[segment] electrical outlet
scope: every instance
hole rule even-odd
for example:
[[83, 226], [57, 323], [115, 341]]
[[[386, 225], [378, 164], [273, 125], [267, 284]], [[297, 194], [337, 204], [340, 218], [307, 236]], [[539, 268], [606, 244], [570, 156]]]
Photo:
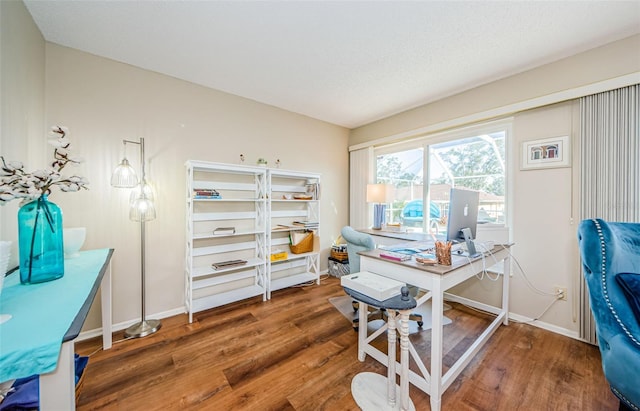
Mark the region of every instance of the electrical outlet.
[[561, 300], [567, 301], [567, 288], [565, 287], [555, 286], [554, 288], [554, 292], [558, 295], [558, 299]]

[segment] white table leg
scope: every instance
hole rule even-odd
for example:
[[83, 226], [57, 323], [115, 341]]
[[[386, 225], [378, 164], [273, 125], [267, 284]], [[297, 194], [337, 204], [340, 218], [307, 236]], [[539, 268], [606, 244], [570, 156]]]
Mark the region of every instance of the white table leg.
[[388, 316], [387, 324], [388, 324], [387, 334], [388, 340], [388, 373], [387, 378], [388, 382], [387, 393], [387, 401], [390, 406], [395, 406], [396, 402], [396, 324], [396, 315], [395, 310], [387, 310]]
[[59, 411], [61, 410], [70, 411], [75, 411], [75, 372], [74, 345], [74, 341], [67, 341], [62, 344], [57, 368], [52, 372], [40, 375], [40, 411]]
[[432, 297], [432, 330], [431, 353], [431, 367], [430, 371], [431, 377], [430, 397], [431, 411], [440, 411], [441, 407], [442, 385], [442, 366], [443, 344], [443, 297], [442, 282], [433, 280]]
[[359, 309], [358, 313], [359, 317], [358, 330], [358, 357], [359, 361], [364, 362], [365, 358], [365, 347], [367, 335], [368, 313], [368, 305], [362, 302], [359, 302]]
[[505, 316], [503, 322], [505, 326], [509, 324], [509, 295], [510, 273], [510, 256], [508, 255], [503, 261], [503, 279], [502, 302], [502, 310], [505, 311]]
[[112, 303], [111, 305], [112, 297], [112, 286], [111, 263], [109, 263], [109, 266], [102, 279], [101, 284], [101, 300], [102, 322], [103, 349], [106, 350], [112, 348]]

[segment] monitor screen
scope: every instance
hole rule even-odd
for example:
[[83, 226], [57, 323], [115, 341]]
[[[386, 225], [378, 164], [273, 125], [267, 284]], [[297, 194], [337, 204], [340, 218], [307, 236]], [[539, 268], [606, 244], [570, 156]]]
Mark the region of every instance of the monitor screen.
[[461, 230], [464, 228], [470, 228], [472, 239], [475, 239], [479, 204], [479, 192], [475, 191], [452, 188], [450, 192], [450, 199], [447, 232], [447, 241], [460, 241], [465, 239]]

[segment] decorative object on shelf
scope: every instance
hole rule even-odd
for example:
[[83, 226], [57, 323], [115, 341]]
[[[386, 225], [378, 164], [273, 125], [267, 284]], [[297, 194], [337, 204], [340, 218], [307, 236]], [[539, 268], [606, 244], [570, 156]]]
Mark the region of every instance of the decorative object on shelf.
[[155, 319], [151, 320], [146, 320], [145, 297], [145, 222], [156, 219], [153, 191], [146, 178], [145, 171], [145, 153], [144, 138], [140, 138], [138, 142], [127, 140], [122, 140], [126, 150], [127, 143], [138, 145], [140, 149], [140, 159], [141, 177], [139, 183], [135, 170], [130, 166], [128, 161], [125, 156], [119, 166], [115, 169], [111, 179], [111, 185], [120, 188], [134, 188], [131, 193], [130, 210], [129, 216], [132, 221], [140, 222], [141, 242], [141, 321], [131, 326], [125, 330], [125, 336], [133, 338], [145, 337], [158, 331], [161, 327], [161, 322]]
[[51, 193], [51, 188], [57, 185], [62, 192], [73, 192], [88, 188], [88, 181], [82, 177], [75, 175], [67, 178], [60, 173], [68, 163], [80, 164], [83, 160], [71, 156], [70, 142], [67, 137], [68, 129], [62, 126], [53, 126], [49, 134], [49, 143], [54, 146], [54, 160], [50, 168], [38, 170], [30, 173], [25, 172], [23, 163], [15, 161], [6, 161], [4, 157], [0, 156], [2, 163], [0, 170], [0, 205], [19, 198], [24, 202], [18, 213], [19, 248], [20, 279], [22, 284], [40, 283], [61, 278], [64, 274], [64, 264], [62, 222], [62, 213], [58, 206], [48, 200], [47, 196]]
[[[0, 241], [0, 293], [1, 295], [3, 284], [4, 278], [7, 271], [11, 253], [11, 241]], [[12, 318], [10, 314], [4, 314], [0, 313], [0, 325]]]
[[65, 258], [75, 258], [79, 256], [79, 251], [82, 247], [86, 238], [86, 227], [76, 227], [72, 228], [67, 228], [63, 229], [64, 247], [63, 246]]
[[312, 200], [319, 200], [320, 198], [320, 183], [315, 179], [308, 179], [305, 185], [306, 195], [310, 196]]
[[388, 202], [388, 198], [391, 186], [386, 184], [367, 184], [366, 202], [374, 203], [374, 219], [372, 229], [379, 230], [381, 229], [385, 222], [386, 204]]
[[[290, 249], [293, 254], [300, 254], [309, 252], [313, 251], [313, 232], [310, 231], [303, 234], [299, 233], [291, 233], [291, 242]], [[301, 239], [295, 238], [299, 235], [305, 236]]]
[[281, 163], [280, 159], [277, 159], [275, 163], [277, 169], [278, 168], [279, 168]]
[[268, 164], [266, 159], [262, 158], [258, 158], [257, 163], [257, 165], [261, 166], [266, 167], [267, 165]]

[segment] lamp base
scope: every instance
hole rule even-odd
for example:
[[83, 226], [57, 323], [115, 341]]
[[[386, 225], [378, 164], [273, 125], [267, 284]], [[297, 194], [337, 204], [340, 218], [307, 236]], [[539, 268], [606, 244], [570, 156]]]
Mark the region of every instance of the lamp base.
[[153, 334], [161, 328], [161, 322], [158, 320], [145, 320], [133, 325], [126, 329], [124, 334], [126, 338], [139, 338], [147, 336]]

